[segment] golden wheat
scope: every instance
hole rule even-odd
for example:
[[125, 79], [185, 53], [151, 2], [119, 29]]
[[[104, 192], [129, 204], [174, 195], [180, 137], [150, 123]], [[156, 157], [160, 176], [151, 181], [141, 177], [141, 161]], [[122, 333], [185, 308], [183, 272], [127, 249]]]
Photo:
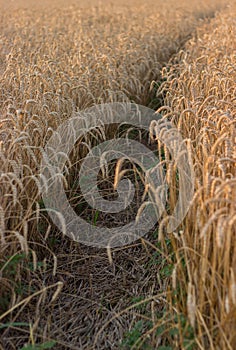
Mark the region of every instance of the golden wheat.
[[[204, 26], [198, 30], [197, 38], [189, 41], [186, 50], [178, 54], [173, 65], [169, 64], [168, 68], [162, 71], [167, 81], [162, 88], [162, 93], [166, 91], [165, 100], [168, 115], [172, 114], [172, 120], [186, 137], [190, 137], [196, 177], [196, 193], [189, 213], [183, 225], [185, 243], [177, 241], [177, 249], [185, 251], [187, 267], [187, 275], [180, 271], [184, 267], [178, 263], [176, 272], [181, 287], [187, 291], [187, 305], [185, 298], [178, 304], [179, 312], [188, 312], [190, 323], [197, 322], [198, 345], [202, 348], [234, 349], [236, 345], [236, 311], [234, 299], [234, 277], [236, 269], [235, 250], [236, 235], [235, 224], [236, 196], [235, 167], [236, 160], [235, 156], [236, 142], [235, 106], [236, 56], [235, 8], [233, 6], [224, 14], [220, 12], [208, 27]], [[189, 287], [186, 289], [187, 282]]]
[[[83, 0], [78, 4], [70, 0], [66, 6], [63, 0], [42, 1], [24, 0], [11, 3], [0, 0], [0, 43], [2, 47], [0, 55], [0, 232], [1, 239], [0, 256], [0, 326], [10, 324], [9, 329], [1, 328], [3, 349], [19, 349], [25, 344], [58, 338], [57, 348], [91, 348], [93, 342], [99, 348], [110, 349], [125, 330], [116, 319], [145, 302], [131, 305], [124, 301], [120, 304], [121, 293], [116, 296], [116, 305], [105, 317], [98, 301], [92, 312], [88, 314], [89, 296], [79, 296], [87, 302], [81, 322], [97, 322], [93, 328], [96, 334], [86, 333], [79, 341], [77, 336], [78, 308], [78, 286], [82, 278], [76, 275], [75, 262], [86, 261], [87, 255], [80, 252], [78, 246], [71, 246], [70, 262], [63, 261], [69, 250], [65, 244], [65, 253], [56, 254], [47, 244], [56, 232], [41, 206], [41, 183], [44, 179], [39, 171], [45, 144], [59, 125], [77, 112], [95, 104], [132, 101], [147, 106], [156, 97], [155, 82], [161, 80], [161, 71], [166, 82], [160, 86], [158, 93], [161, 97], [155, 105], [167, 120], [172, 120], [187, 140], [188, 151], [194, 156], [193, 167], [196, 175], [195, 194], [190, 211], [179, 232], [174, 232], [172, 240], [175, 254], [173, 287], [168, 279], [162, 280], [155, 270], [154, 275], [160, 287], [160, 294], [151, 285], [152, 296], [145, 300], [152, 302], [152, 319], [156, 322], [144, 335], [137, 348], [152, 336], [152, 344], [160, 345], [171, 339], [177, 348], [183, 348], [184, 336], [180, 326], [180, 337], [173, 340], [168, 334], [172, 321], [154, 316], [154, 304], [167, 305], [166, 296], [170, 306], [169, 314], [177, 314], [179, 324], [181, 314], [186, 314], [195, 333], [196, 343], [200, 348], [232, 348], [236, 342], [235, 328], [236, 306], [235, 268], [236, 264], [235, 201], [236, 196], [235, 165], [235, 24], [233, 4], [225, 13], [220, 11], [210, 25], [208, 19], [224, 6], [224, 1], [191, 2], [184, 0], [178, 5], [172, 0], [167, 3], [149, 0], [144, 4], [139, 0], [97, 3]], [[79, 155], [82, 159], [97, 141], [105, 139], [105, 129], [101, 128], [83, 139], [69, 159], [76, 169]], [[170, 208], [174, 208], [178, 195], [176, 190], [175, 166], [170, 160], [168, 149], [164, 147], [165, 160], [161, 163], [167, 165], [167, 181], [170, 188]], [[164, 229], [166, 216], [159, 227], [159, 239], [164, 245], [161, 253], [167, 262], [173, 263], [167, 252]], [[17, 322], [24, 320], [30, 323], [30, 329], [24, 332], [17, 328]], [[148, 259], [150, 250], [158, 251], [156, 246], [142, 240]], [[120, 320], [129, 328], [134, 323], [137, 314]], [[184, 45], [199, 25], [201, 25], [196, 38], [189, 41], [186, 52]], [[70, 324], [74, 316], [70, 340], [63, 324]], [[181, 288], [175, 305], [172, 298], [172, 289]], [[105, 331], [100, 341], [100, 333], [113, 322], [108, 339]], [[109, 264], [115, 269], [115, 259], [108, 249]], [[91, 291], [93, 297], [92, 273], [86, 271]], [[162, 324], [166, 328], [159, 338], [154, 334]], [[31, 253], [32, 268], [23, 265]], [[125, 284], [134, 275], [129, 273], [121, 278]], [[163, 145], [158, 140], [158, 152], [161, 160]], [[103, 281], [106, 268], [96, 271]], [[72, 173], [70, 178], [64, 178], [66, 184], [75, 180]], [[95, 259], [107, 260], [102, 254], [95, 254]], [[69, 292], [63, 294], [63, 288], [71, 283]], [[131, 285], [131, 293], [138, 293], [138, 287]], [[182, 49], [182, 51], [167, 65], [170, 58]], [[21, 293], [16, 291], [22, 281], [23, 285]], [[183, 256], [186, 263], [186, 271], [182, 265]], [[117, 170], [116, 180], [123, 174]], [[68, 298], [70, 306], [69, 317], [67, 313]], [[159, 107], [163, 97], [166, 105]], [[125, 258], [132, 260], [132, 252]], [[21, 264], [12, 264], [20, 258]], [[62, 294], [61, 303], [55, 303]]]

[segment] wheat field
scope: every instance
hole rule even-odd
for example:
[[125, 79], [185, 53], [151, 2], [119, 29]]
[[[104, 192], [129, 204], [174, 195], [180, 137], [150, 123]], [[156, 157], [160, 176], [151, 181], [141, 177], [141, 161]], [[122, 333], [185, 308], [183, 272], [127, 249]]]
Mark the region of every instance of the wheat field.
[[[220, 0], [167, 2], [149, 0], [105, 1], [44, 1], [23, 0], [7, 2], [0, 0], [0, 210], [0, 349], [35, 349], [161, 349], [236, 349], [236, 343], [236, 93], [236, 2]], [[42, 200], [40, 177], [40, 166], [45, 145], [55, 130], [64, 122], [77, 113], [93, 106], [116, 102], [131, 102], [151, 108], [176, 127], [184, 139], [192, 158], [192, 170], [195, 174], [193, 199], [186, 217], [175, 231], [167, 233], [164, 226], [179, 197], [178, 176], [167, 147], [138, 132], [138, 140], [157, 152], [165, 167], [168, 186], [168, 207], [157, 227], [142, 238], [130, 245], [110, 250], [87, 247], [63, 235], [49, 218]], [[86, 206], [76, 186], [80, 162], [98, 141], [115, 138], [116, 128], [104, 127], [78, 142], [70, 159], [72, 165], [64, 179], [71, 205], [88, 221], [99, 227], [122, 224], [132, 218], [141, 200], [143, 187], [137, 170], [132, 175], [137, 191], [137, 203], [118, 216], [100, 214]], [[111, 167], [111, 178], [100, 179], [104, 190], [113, 199]], [[150, 135], [154, 135], [155, 123], [150, 126]], [[126, 136], [136, 132], [122, 129]]]

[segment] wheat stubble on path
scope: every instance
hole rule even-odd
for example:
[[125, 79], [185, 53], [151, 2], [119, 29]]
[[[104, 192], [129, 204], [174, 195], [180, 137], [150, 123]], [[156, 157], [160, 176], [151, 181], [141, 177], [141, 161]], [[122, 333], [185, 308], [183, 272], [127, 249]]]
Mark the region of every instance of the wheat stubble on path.
[[[98, 3], [94, 1], [69, 2], [45, 0], [39, 3], [25, 0], [16, 3], [1, 1], [0, 36], [1, 49], [0, 56], [1, 87], [0, 94], [0, 236], [1, 240], [0, 259], [0, 346], [4, 349], [55, 349], [156, 349], [212, 348], [233, 349], [235, 330], [235, 272], [234, 268], [235, 238], [233, 211], [235, 207], [233, 196], [235, 189], [233, 128], [235, 96], [232, 77], [235, 72], [235, 57], [232, 45], [233, 41], [233, 6], [227, 10], [223, 1], [190, 2], [182, 1], [176, 5], [174, 1], [130, 1]], [[122, 102], [131, 101], [157, 109], [164, 105], [162, 112], [167, 112], [186, 138], [191, 138], [197, 177], [195, 203], [181, 229], [187, 234], [179, 238], [177, 231], [158, 242], [157, 232], [151, 232], [141, 241], [134, 242], [132, 246], [113, 250], [111, 256], [104, 250], [86, 247], [63, 236], [52, 223], [44, 210], [38, 182], [42, 149], [53, 131], [77, 111], [98, 104], [117, 101]], [[76, 186], [78, 159], [72, 157], [73, 166], [66, 180], [69, 184], [68, 195], [80, 214], [99, 227], [122, 224], [134, 214], [130, 210], [113, 218], [94, 212], [81, 201]], [[176, 176], [170, 182], [170, 210], [178, 195]], [[186, 43], [199, 27], [199, 41]], [[87, 154], [86, 148], [79, 144], [81, 158]], [[214, 161], [205, 158], [212, 146]], [[212, 44], [215, 40], [222, 43], [223, 50]], [[217, 232], [217, 244], [213, 246], [212, 235]], [[168, 150], [164, 150], [167, 169], [169, 160]], [[108, 179], [105, 187], [110, 191], [112, 179]], [[202, 143], [195, 137], [204, 132]], [[181, 50], [181, 55], [167, 61]], [[95, 141], [96, 135], [91, 137], [91, 147]], [[219, 213], [215, 222], [213, 217], [215, 212]], [[113, 132], [108, 129], [107, 139]], [[160, 145], [159, 156], [164, 154]], [[216, 159], [219, 169], [214, 165]]]

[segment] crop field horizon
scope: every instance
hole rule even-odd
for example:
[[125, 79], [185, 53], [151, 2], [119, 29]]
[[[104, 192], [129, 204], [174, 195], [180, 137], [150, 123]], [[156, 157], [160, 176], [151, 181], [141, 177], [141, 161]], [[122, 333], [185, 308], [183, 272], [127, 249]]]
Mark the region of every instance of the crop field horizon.
[[43, 0], [39, 2], [32, 0], [0, 1], [0, 350], [42, 350], [46, 349], [103, 350], [153, 350], [236, 349], [236, 31], [236, 0], [176, 1], [146, 0], [107, 1], [84, 0]]

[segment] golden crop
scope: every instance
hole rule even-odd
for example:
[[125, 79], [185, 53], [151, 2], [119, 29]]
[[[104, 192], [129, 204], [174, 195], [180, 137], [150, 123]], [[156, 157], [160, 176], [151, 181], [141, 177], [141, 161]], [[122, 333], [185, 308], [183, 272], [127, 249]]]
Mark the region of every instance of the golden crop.
[[[0, 275], [0, 349], [21, 349], [24, 344], [41, 344], [56, 341], [55, 349], [118, 349], [126, 333], [136, 327], [135, 322], [141, 319], [143, 327], [133, 342], [122, 346], [126, 349], [157, 349], [162, 345], [177, 349], [234, 349], [236, 345], [236, 170], [236, 130], [235, 126], [236, 108], [236, 8], [232, 0], [227, 7], [223, 0], [201, 2], [148, 0], [106, 1], [44, 1], [21, 0], [16, 3], [0, 0], [0, 7]], [[61, 236], [47, 217], [41, 201], [40, 164], [44, 147], [54, 130], [63, 122], [79, 111], [96, 104], [129, 101], [154, 108], [175, 124], [187, 142], [192, 155], [195, 177], [195, 195], [187, 216], [178, 231], [166, 237], [160, 226], [161, 253], [154, 239], [130, 247], [108, 252], [85, 249]], [[177, 182], [170, 164], [168, 150], [164, 149], [166, 164], [169, 165], [170, 209], [178, 197]], [[162, 254], [165, 261], [147, 269], [154, 253]], [[160, 270], [166, 266], [171, 266], [171, 273], [162, 276]], [[130, 300], [144, 294], [145, 300], [137, 300], [134, 308]], [[147, 315], [141, 315], [140, 307], [147, 304]], [[70, 184], [76, 181], [72, 174], [66, 180]], [[171, 242], [172, 250], [168, 251], [167, 240]], [[152, 324], [148, 329], [147, 321]]]
[[[182, 307], [186, 308], [192, 323], [197, 324], [199, 335], [199, 346], [204, 347], [203, 335], [207, 337], [210, 348], [234, 348], [236, 343], [236, 271], [236, 163], [236, 39], [235, 13], [233, 6], [228, 13], [217, 15], [210, 25], [204, 26], [198, 30], [197, 38], [189, 41], [185, 51], [181, 51], [174, 60], [178, 62], [169, 64], [167, 69], [162, 70], [167, 82], [161, 88], [166, 92], [165, 103], [168, 107], [168, 113], [181, 132], [191, 140], [192, 150], [196, 180], [196, 191], [194, 200], [184, 226], [183, 232], [177, 244], [179, 252], [184, 251], [187, 266], [185, 270], [187, 275], [183, 274], [182, 265], [177, 264], [177, 279], [182, 280], [183, 286], [188, 292], [188, 303], [183, 302]], [[213, 336], [215, 328], [217, 332]]]

